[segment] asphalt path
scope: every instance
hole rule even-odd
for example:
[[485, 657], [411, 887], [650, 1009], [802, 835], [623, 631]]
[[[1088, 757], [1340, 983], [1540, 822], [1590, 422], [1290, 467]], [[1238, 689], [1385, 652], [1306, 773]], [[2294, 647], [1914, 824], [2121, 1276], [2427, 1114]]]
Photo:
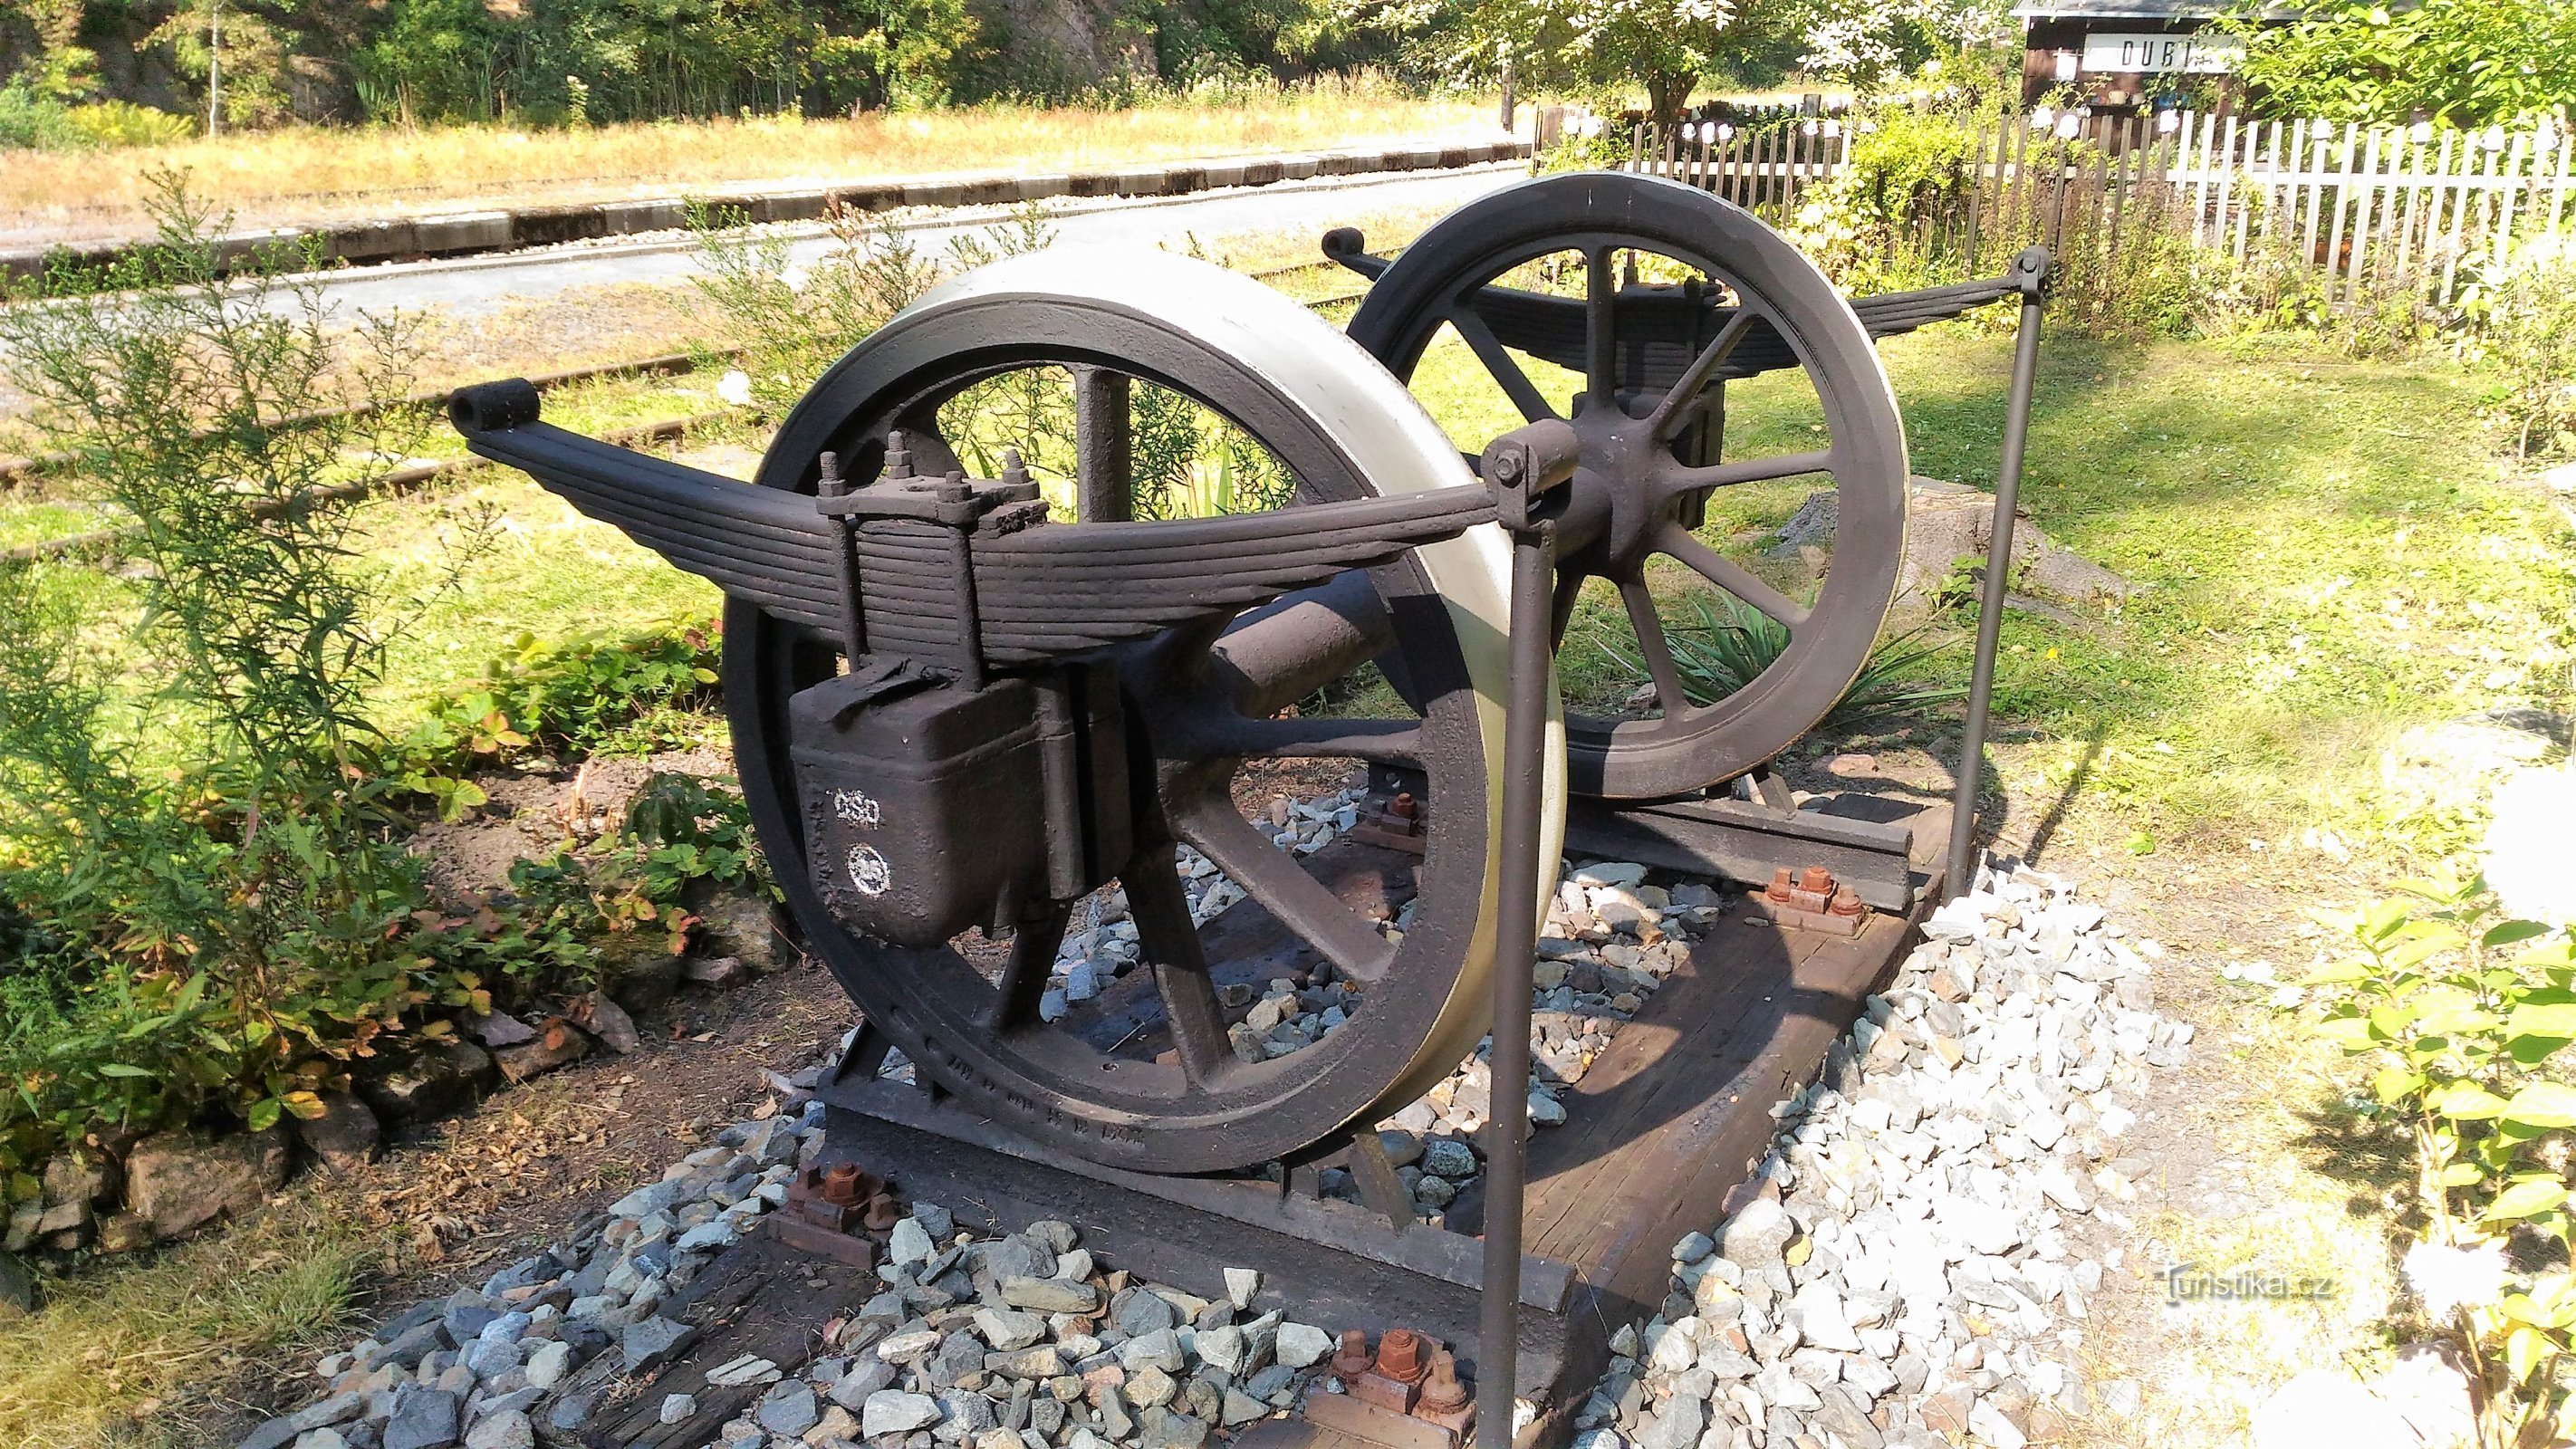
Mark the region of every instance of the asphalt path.
[[[1155, 245], [1237, 234], [1279, 232], [1310, 239], [1364, 211], [1419, 207], [1450, 210], [1527, 176], [1525, 163], [1507, 162], [1452, 171], [1332, 178], [1161, 198], [1110, 198], [1046, 202], [1049, 223], [1062, 243]], [[346, 269], [325, 275], [324, 296], [343, 317], [354, 311], [433, 310], [451, 317], [469, 317], [575, 290], [619, 283], [680, 281], [699, 270], [699, 246], [690, 238], [664, 236], [631, 242], [574, 244], [474, 258]], [[976, 232], [1012, 217], [1018, 208], [967, 208], [902, 218], [897, 222], [930, 252], [942, 249], [950, 238]], [[823, 225], [810, 223], [779, 228], [791, 239], [790, 262], [810, 262], [834, 244]]]

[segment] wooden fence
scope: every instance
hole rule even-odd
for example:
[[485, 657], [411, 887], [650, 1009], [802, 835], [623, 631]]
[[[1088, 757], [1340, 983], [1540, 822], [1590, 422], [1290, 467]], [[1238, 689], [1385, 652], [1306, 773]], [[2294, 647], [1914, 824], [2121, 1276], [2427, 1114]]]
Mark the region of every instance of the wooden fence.
[[[2305, 265], [2328, 304], [2348, 308], [2400, 289], [2447, 307], [2482, 270], [2504, 259], [2515, 242], [2576, 222], [2576, 132], [2545, 122], [2526, 130], [2469, 132], [2308, 121], [2260, 121], [2183, 111], [2160, 116], [2060, 118], [2042, 112], [1992, 121], [1975, 136], [1967, 187], [1912, 217], [1923, 255], [1968, 267], [1989, 265], [2030, 243], [2099, 248], [2114, 259], [2123, 234], [2143, 237], [2159, 222], [2201, 249]], [[1710, 123], [1633, 126], [1626, 169], [1674, 177], [1778, 219], [1793, 217], [1809, 188], [1845, 173], [1854, 136], [1849, 120], [1823, 116], [1741, 128]]]

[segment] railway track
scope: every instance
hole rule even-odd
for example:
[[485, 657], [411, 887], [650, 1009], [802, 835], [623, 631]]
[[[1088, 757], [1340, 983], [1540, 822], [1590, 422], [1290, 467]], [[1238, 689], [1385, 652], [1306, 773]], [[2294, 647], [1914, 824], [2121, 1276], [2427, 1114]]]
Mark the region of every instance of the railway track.
[[[738, 348], [701, 354], [674, 353], [550, 372], [529, 379], [542, 393], [585, 382], [689, 373], [703, 362], [738, 357]], [[335, 499], [412, 491], [443, 476], [488, 466], [478, 458], [467, 456], [411, 465], [323, 490], [323, 497]], [[18, 562], [82, 556], [115, 557], [115, 546], [138, 531], [133, 524], [40, 540], [0, 550], [0, 561]], [[599, 435], [622, 445], [676, 440], [697, 429], [735, 419], [731, 412], [704, 412], [651, 421]], [[70, 455], [59, 453], [0, 459], [0, 488], [14, 487], [35, 476], [64, 469], [74, 461]], [[463, 384], [417, 391], [390, 405], [442, 410]], [[288, 418], [281, 426], [307, 426], [333, 418], [364, 415], [381, 410], [378, 404], [359, 404], [344, 408], [317, 411]], [[1249, 273], [1264, 282], [1329, 269], [1335, 264], [1320, 260]], [[1312, 310], [1355, 302], [1365, 295], [1365, 289], [1303, 302]]]

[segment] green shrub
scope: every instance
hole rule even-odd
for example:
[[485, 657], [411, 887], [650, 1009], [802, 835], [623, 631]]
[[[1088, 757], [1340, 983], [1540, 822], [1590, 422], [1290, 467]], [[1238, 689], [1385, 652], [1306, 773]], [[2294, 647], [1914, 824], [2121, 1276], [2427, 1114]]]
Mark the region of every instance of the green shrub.
[[0, 86], [0, 151], [15, 149], [61, 150], [78, 149], [90, 143], [90, 137], [73, 122], [68, 106], [22, 82], [16, 81]]
[[2353, 953], [2307, 978], [2324, 1036], [2372, 1069], [2366, 1110], [2404, 1131], [2414, 1149], [2420, 1222], [2405, 1253], [2405, 1267], [2429, 1318], [2459, 1345], [2480, 1382], [2479, 1443], [2494, 1446], [2551, 1441], [2563, 1433], [2570, 1404], [2560, 1375], [2576, 1345], [2576, 1277], [2568, 1267], [2571, 1147], [2576, 1147], [2576, 1087], [2565, 1082], [2564, 1052], [2576, 1038], [2576, 945], [2542, 924], [2495, 919], [2493, 902], [2476, 876], [2449, 874], [2406, 884], [2405, 892], [2343, 922]]
[[937, 261], [922, 255], [906, 231], [836, 203], [827, 215], [834, 243], [808, 266], [792, 265], [785, 235], [751, 228], [739, 210], [717, 211], [692, 203], [686, 223], [698, 240], [700, 269], [693, 277], [701, 322], [715, 334], [718, 346], [738, 348], [751, 403], [766, 417], [781, 418], [815, 380], [846, 351], [928, 290], [940, 274]]
[[94, 145], [111, 148], [170, 144], [193, 137], [197, 130], [194, 117], [178, 115], [122, 100], [108, 100], [70, 107], [64, 116], [67, 124]]
[[[262, 258], [217, 287], [211, 221], [166, 179], [158, 244], [117, 268], [115, 306], [95, 306], [63, 281], [0, 312], [0, 348], [48, 443], [75, 458], [78, 475], [137, 519], [132, 577], [121, 584], [74, 565], [11, 565], [0, 580], [0, 882], [0, 1173], [26, 1169], [57, 1143], [105, 1127], [133, 1133], [209, 1117], [262, 1126], [304, 1112], [389, 1036], [448, 1034], [453, 1014], [586, 985], [597, 972], [593, 939], [650, 920], [669, 925], [688, 892], [758, 878], [735, 804], [687, 795], [648, 841], [610, 840], [581, 857], [528, 868], [517, 897], [482, 903], [437, 900], [403, 838], [418, 793], [462, 809], [464, 760], [538, 744], [569, 749], [654, 741], [655, 717], [701, 699], [714, 680], [705, 628], [545, 644], [524, 637], [410, 735], [392, 739], [377, 725], [387, 637], [415, 610], [360, 553], [359, 496], [336, 486], [408, 451], [420, 419], [395, 403], [413, 387], [406, 327], [381, 318], [339, 331], [315, 284], [282, 275], [289, 258]], [[101, 614], [131, 607], [131, 628], [101, 629]], [[452, 562], [461, 564], [480, 536], [468, 527]]]
[[2561, 230], [2525, 241], [2496, 275], [2479, 277], [2463, 291], [2459, 320], [2467, 348], [2482, 353], [2501, 375], [2494, 401], [2520, 455], [2576, 452], [2576, 231]]
[[692, 712], [712, 699], [719, 653], [717, 624], [706, 621], [650, 628], [621, 636], [591, 634], [551, 642], [522, 631], [474, 677], [450, 689], [374, 769], [405, 789], [433, 799], [442, 818], [453, 820], [486, 801], [486, 793], [468, 777], [472, 771], [529, 752], [575, 755], [686, 744], [695, 740]]
[[[1665, 636], [1687, 697], [1696, 705], [1712, 704], [1748, 687], [1789, 647], [1787, 628], [1732, 596], [1694, 592], [1665, 621]], [[1965, 685], [1940, 679], [1938, 667], [1955, 642], [1927, 621], [1879, 641], [1849, 688], [1817, 727], [1822, 734], [1857, 735], [1964, 697]], [[1595, 623], [1592, 636], [1601, 651], [1642, 683], [1649, 676], [1635, 648], [1610, 625]]]

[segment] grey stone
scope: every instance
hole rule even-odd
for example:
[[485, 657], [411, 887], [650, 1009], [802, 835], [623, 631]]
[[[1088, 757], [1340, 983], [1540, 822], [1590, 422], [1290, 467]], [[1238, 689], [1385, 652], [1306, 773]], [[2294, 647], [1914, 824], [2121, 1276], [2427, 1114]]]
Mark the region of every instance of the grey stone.
[[1721, 1228], [1717, 1241], [1717, 1253], [1744, 1268], [1757, 1269], [1780, 1265], [1784, 1248], [1795, 1233], [1795, 1227], [1778, 1201], [1759, 1195]]
[[1185, 1365], [1185, 1356], [1176, 1331], [1168, 1328], [1131, 1338], [1117, 1348], [1120, 1366], [1132, 1375], [1147, 1369], [1156, 1369], [1168, 1373], [1177, 1372]]
[[0, 1250], [0, 1321], [35, 1310], [37, 1299], [34, 1277], [14, 1255], [5, 1250]]
[[164, 1240], [186, 1236], [221, 1218], [238, 1218], [260, 1207], [271, 1193], [284, 1185], [290, 1166], [285, 1131], [275, 1128], [208, 1140], [181, 1133], [165, 1133], [144, 1139], [127, 1157], [128, 1207]]
[[1046, 1278], [1015, 1276], [1002, 1278], [998, 1285], [999, 1296], [1009, 1306], [1046, 1313], [1091, 1313], [1100, 1306], [1100, 1294], [1091, 1285]]
[[288, 1119], [297, 1138], [323, 1167], [336, 1175], [348, 1175], [374, 1161], [381, 1153], [382, 1129], [375, 1115], [362, 1099], [347, 1093], [321, 1093], [322, 1114], [313, 1118], [292, 1117]]
[[889, 1237], [888, 1250], [891, 1261], [899, 1266], [925, 1262], [932, 1256], [934, 1249], [932, 1238], [916, 1218], [905, 1218], [896, 1223]]
[[658, 1415], [659, 1422], [665, 1425], [676, 1425], [693, 1416], [697, 1411], [697, 1402], [693, 1394], [674, 1393], [664, 1396]]
[[648, 1373], [668, 1363], [696, 1340], [698, 1329], [654, 1314], [627, 1325], [621, 1334], [620, 1345], [626, 1370], [631, 1376]]
[[1259, 1399], [1235, 1389], [1226, 1389], [1222, 1396], [1220, 1419], [1225, 1426], [1232, 1427], [1265, 1417], [1270, 1407]]
[[1006, 1378], [1020, 1380], [1051, 1379], [1062, 1375], [1065, 1367], [1061, 1356], [1054, 1345], [1043, 1344], [1013, 1353], [984, 1354], [981, 1361], [984, 1371]]
[[1640, 1449], [1695, 1449], [1706, 1422], [1703, 1401], [1676, 1394], [1667, 1400], [1662, 1410], [1639, 1437]]
[[1474, 1152], [1465, 1143], [1448, 1138], [1432, 1138], [1424, 1142], [1420, 1165], [1425, 1173], [1454, 1180], [1473, 1177], [1479, 1169]]
[[477, 1295], [465, 1294], [451, 1299], [441, 1324], [450, 1341], [461, 1348], [479, 1340], [485, 1328], [499, 1319], [504, 1311]]
[[1131, 1287], [1122, 1291], [1113, 1299], [1110, 1310], [1111, 1322], [1122, 1332], [1135, 1337], [1175, 1328], [1179, 1322], [1176, 1310], [1161, 1296], [1143, 1288]]
[[1274, 1348], [1279, 1363], [1291, 1369], [1306, 1368], [1327, 1358], [1335, 1349], [1335, 1340], [1331, 1334], [1318, 1327], [1294, 1322], [1280, 1324]]
[[519, 1368], [522, 1362], [515, 1342], [478, 1339], [465, 1350], [465, 1362], [478, 1378], [488, 1380]]
[[1045, 1337], [1048, 1331], [1046, 1319], [1038, 1314], [1006, 1309], [997, 1310], [988, 1308], [975, 1311], [974, 1322], [977, 1330], [994, 1350], [1007, 1353], [1023, 1349]]
[[1054, 1254], [1047, 1247], [1024, 1236], [1013, 1235], [986, 1245], [981, 1252], [985, 1269], [997, 1280], [1016, 1278], [1052, 1278], [1055, 1272]]
[[1203, 1419], [1179, 1412], [1168, 1412], [1162, 1416], [1160, 1423], [1149, 1429], [1145, 1439], [1145, 1449], [1199, 1449], [1208, 1442], [1209, 1426]]
[[488, 1415], [477, 1422], [465, 1438], [466, 1449], [535, 1449], [534, 1425], [524, 1410], [510, 1409]]
[[942, 1417], [941, 1405], [930, 1396], [887, 1389], [873, 1394], [865, 1401], [862, 1413], [862, 1433], [871, 1440], [883, 1435], [906, 1433], [938, 1423]]
[[549, 1341], [538, 1345], [528, 1353], [524, 1370], [530, 1384], [541, 1390], [555, 1388], [573, 1366], [573, 1350], [570, 1344], [562, 1341]]
[[820, 1422], [821, 1415], [815, 1392], [809, 1384], [791, 1378], [777, 1384], [762, 1399], [754, 1417], [759, 1426], [767, 1432], [792, 1438], [800, 1436]]
[[881, 1359], [870, 1357], [853, 1364], [830, 1388], [829, 1396], [834, 1403], [846, 1409], [861, 1410], [872, 1395], [896, 1385], [901, 1372], [896, 1366]]
[[433, 1390], [416, 1390], [399, 1396], [391, 1419], [386, 1424], [383, 1439], [384, 1449], [447, 1449], [458, 1442], [460, 1401], [456, 1394]]
[[594, 992], [575, 1002], [576, 1014], [586, 1028], [613, 1053], [623, 1055], [641, 1049], [641, 1035], [630, 1014], [605, 992]]

